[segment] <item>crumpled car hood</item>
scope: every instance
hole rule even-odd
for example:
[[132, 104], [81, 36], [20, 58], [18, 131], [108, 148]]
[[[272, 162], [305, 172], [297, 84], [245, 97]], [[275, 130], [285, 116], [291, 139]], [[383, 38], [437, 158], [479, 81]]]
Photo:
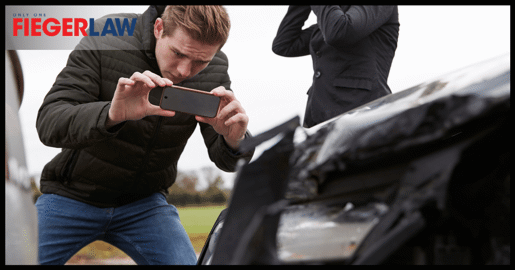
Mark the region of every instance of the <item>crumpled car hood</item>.
[[[240, 164], [233, 191], [219, 235], [210, 242], [215, 246], [211, 261], [202, 254], [198, 260], [202, 264], [209, 260], [213, 264], [272, 264], [311, 263], [378, 264], [388, 260], [390, 256], [415, 237], [429, 239], [438, 238], [436, 242], [422, 242], [417, 263], [439, 264], [480, 262], [497, 263], [509, 262], [509, 205], [509, 150], [506, 146], [510, 140], [510, 54], [468, 67], [400, 92], [373, 101], [310, 129], [299, 127], [299, 117], [294, 118], [268, 131], [242, 142], [240, 151], [246, 151], [274, 137], [277, 142], [249, 164]], [[459, 237], [463, 243], [454, 243], [444, 224], [451, 219], [455, 231], [469, 233]], [[481, 249], [485, 247], [493, 250], [494, 255], [489, 258], [471, 255], [472, 249]], [[481, 243], [470, 239], [478, 239], [480, 234], [486, 240]], [[439, 227], [445, 231], [433, 231], [426, 229]], [[459, 251], [455, 254], [445, 251], [451, 249]]]
[[500, 107], [510, 107], [510, 55], [503, 55], [488, 61], [476, 64], [392, 95], [386, 96], [366, 104], [307, 130], [308, 137], [301, 141], [296, 138], [297, 142], [293, 168], [294, 173], [290, 178], [288, 198], [313, 198], [316, 194], [316, 185], [309, 180], [314, 178], [318, 184], [323, 183], [327, 172], [338, 170], [342, 171], [350, 164], [366, 160], [370, 162], [387, 154], [391, 155], [410, 148], [415, 148], [453, 135], [457, 127]]

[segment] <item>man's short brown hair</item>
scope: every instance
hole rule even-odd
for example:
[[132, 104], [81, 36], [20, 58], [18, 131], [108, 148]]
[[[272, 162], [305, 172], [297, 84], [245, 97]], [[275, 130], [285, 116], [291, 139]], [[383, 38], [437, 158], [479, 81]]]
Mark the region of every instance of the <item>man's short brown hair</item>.
[[220, 44], [219, 50], [224, 45], [228, 38], [230, 27], [230, 22], [229, 17], [225, 9], [221, 6], [216, 6], [212, 5], [206, 6], [196, 6], [175, 5], [171, 6], [167, 6], [162, 15], [163, 25], [163, 36], [171, 36], [176, 28], [177, 26], [181, 27], [194, 39], [206, 44]]

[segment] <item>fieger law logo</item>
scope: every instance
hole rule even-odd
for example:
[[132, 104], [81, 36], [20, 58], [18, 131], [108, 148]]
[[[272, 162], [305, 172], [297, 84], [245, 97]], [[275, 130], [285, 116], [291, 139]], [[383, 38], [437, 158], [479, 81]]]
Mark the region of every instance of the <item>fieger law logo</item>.
[[[35, 13], [33, 18], [27, 18], [30, 14], [13, 13], [13, 36], [18, 36], [22, 30], [24, 36], [42, 36], [42, 34], [49, 36], [55, 36], [62, 32], [62, 36], [79, 36], [80, 33], [83, 36], [104, 36], [108, 34], [115, 36], [124, 36], [126, 32], [128, 36], [133, 36], [137, 18], [132, 18], [131, 23], [129, 23], [129, 18], [123, 18], [123, 23], [121, 18], [106, 18], [106, 22], [101, 32], [97, 32], [94, 27], [94, 19], [90, 17], [89, 21], [83, 18], [63, 18], [59, 20], [55, 18], [46, 18], [46, 14]], [[89, 33], [86, 31], [89, 26]]]

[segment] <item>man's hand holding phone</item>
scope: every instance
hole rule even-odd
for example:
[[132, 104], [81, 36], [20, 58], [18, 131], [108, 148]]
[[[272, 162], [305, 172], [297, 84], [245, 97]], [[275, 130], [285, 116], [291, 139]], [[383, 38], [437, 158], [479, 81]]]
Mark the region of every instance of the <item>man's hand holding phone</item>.
[[120, 78], [112, 100], [111, 105], [106, 123], [106, 129], [124, 121], [131, 120], [138, 120], [150, 115], [157, 115], [171, 117], [175, 115], [175, 111], [164, 110], [158, 106], [151, 104], [148, 99], [149, 94], [152, 89], [159, 86], [161, 87], [172, 86], [173, 82], [167, 78], [163, 78], [156, 74], [146, 70], [144, 73], [136, 72], [129, 78]]
[[172, 87], [168, 87], [163, 90], [160, 104], [161, 108], [194, 115], [197, 121], [209, 124], [214, 128], [217, 133], [223, 135], [228, 146], [235, 150], [238, 148], [239, 144], [244, 138], [247, 129], [248, 117], [240, 103], [235, 97], [233, 92], [225, 89], [222, 85], [208, 93], [203, 91], [177, 86]]
[[[171, 117], [175, 115], [175, 111], [168, 109], [163, 109], [163, 100], [160, 107], [150, 103], [148, 98], [151, 90], [156, 87], [169, 87], [173, 86], [173, 81], [148, 71], [142, 73], [136, 72], [129, 78], [120, 78], [112, 100], [111, 105], [106, 123], [106, 129], [115, 125], [128, 120], [138, 120], [150, 115], [157, 115]], [[244, 138], [246, 132], [249, 119], [241, 104], [236, 98], [233, 92], [225, 89], [222, 85], [214, 89], [209, 93], [220, 98], [218, 109], [215, 117], [195, 116], [197, 121], [210, 124], [218, 134], [223, 136], [228, 146], [235, 150], [238, 149], [239, 144]]]
[[211, 93], [220, 98], [220, 103], [216, 117], [212, 118], [197, 116], [195, 117], [197, 121], [209, 124], [214, 128], [217, 133], [223, 135], [228, 146], [235, 150], [238, 149], [239, 144], [244, 138], [246, 132], [249, 119], [240, 102], [236, 98], [233, 92], [225, 89], [223, 86], [221, 86], [212, 90]]

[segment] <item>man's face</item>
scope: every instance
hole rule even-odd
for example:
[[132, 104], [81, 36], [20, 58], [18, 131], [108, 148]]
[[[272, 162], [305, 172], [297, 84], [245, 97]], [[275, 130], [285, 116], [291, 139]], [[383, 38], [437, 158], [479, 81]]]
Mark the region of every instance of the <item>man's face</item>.
[[218, 50], [219, 45], [204, 44], [191, 38], [180, 26], [169, 36], [162, 36], [163, 30], [163, 23], [161, 18], [157, 18], [154, 27], [154, 34], [156, 38], [156, 44], [155, 53], [158, 65], [160, 69], [162, 76], [169, 79], [175, 84], [194, 76], [207, 66]]

